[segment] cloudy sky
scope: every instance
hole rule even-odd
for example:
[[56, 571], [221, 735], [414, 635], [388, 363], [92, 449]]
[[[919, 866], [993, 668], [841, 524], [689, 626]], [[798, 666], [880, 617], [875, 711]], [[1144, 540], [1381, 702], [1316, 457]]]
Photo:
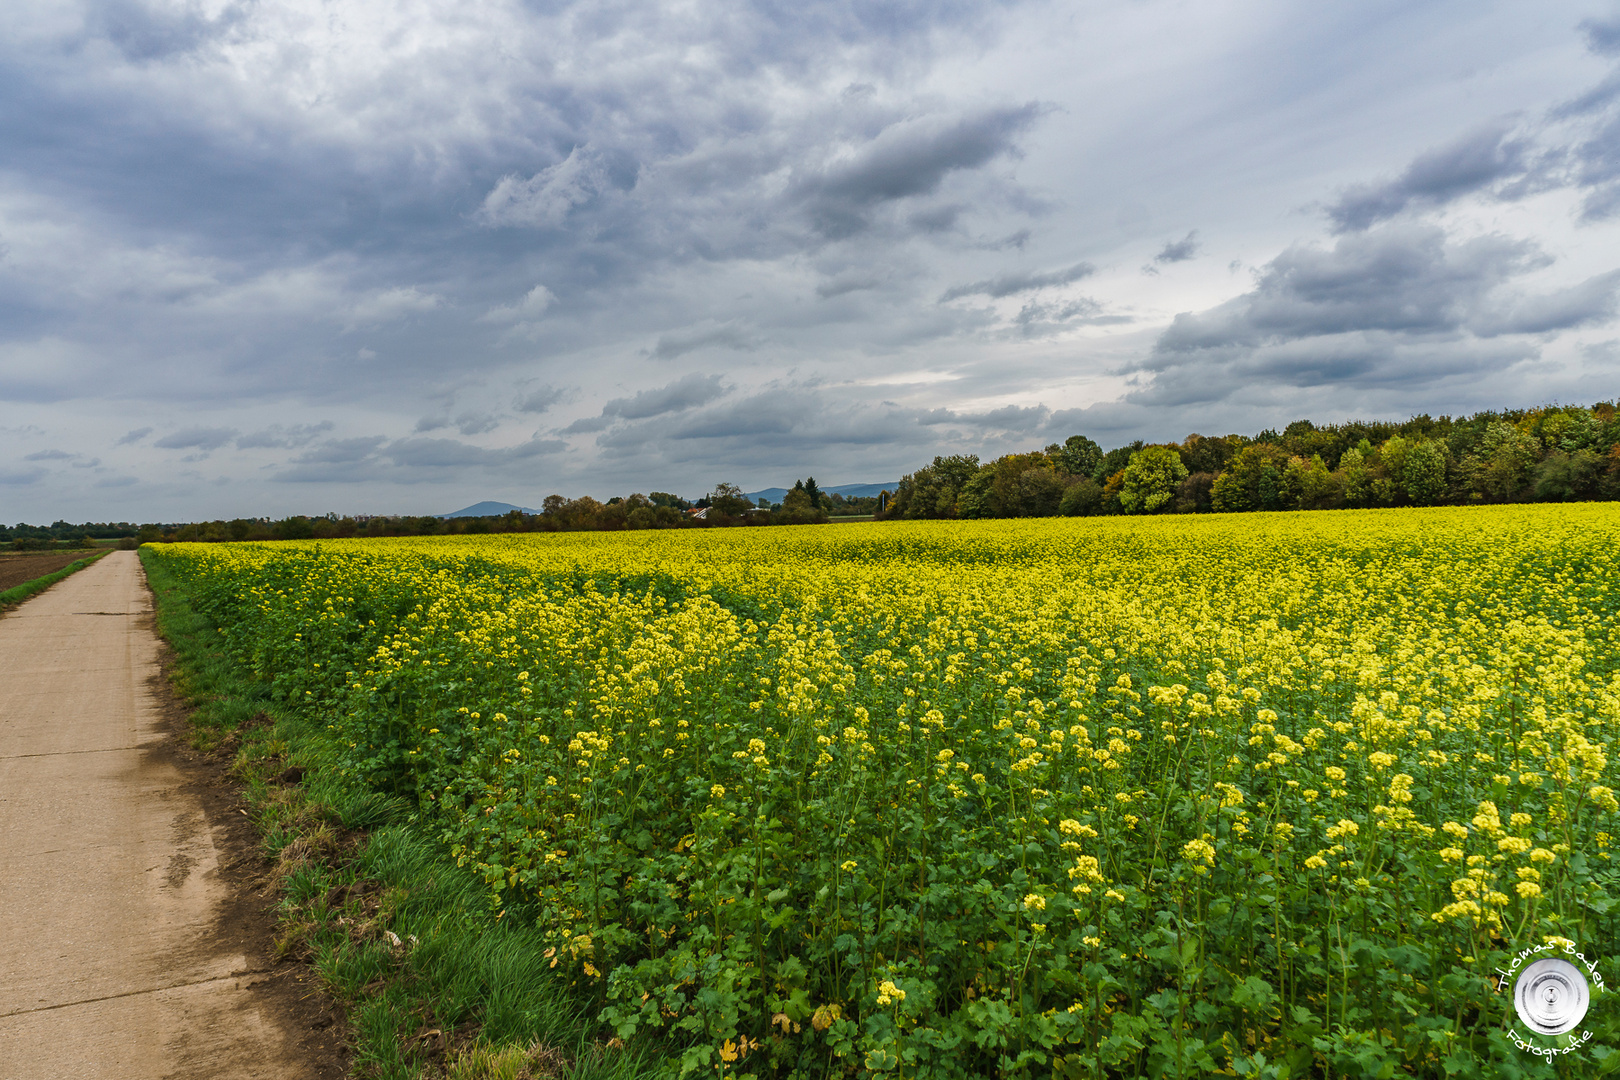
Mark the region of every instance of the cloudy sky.
[[1297, 2], [868, 0], [9, 0], [0, 43], [0, 520], [26, 521], [443, 512], [487, 497], [536, 506], [544, 496], [667, 490], [694, 497], [724, 479], [754, 490], [813, 474], [823, 484], [892, 480], [941, 452], [990, 456], [1084, 433], [1106, 446], [1278, 425], [1612, 398], [1620, 391], [1620, 8], [1599, 3], [1377, 0], [1348, 5]]

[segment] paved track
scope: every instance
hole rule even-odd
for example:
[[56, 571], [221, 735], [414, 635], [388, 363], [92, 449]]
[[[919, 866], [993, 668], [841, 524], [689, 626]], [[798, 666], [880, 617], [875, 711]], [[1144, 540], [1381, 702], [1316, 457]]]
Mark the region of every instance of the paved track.
[[148, 684], [157, 673], [158, 644], [150, 622], [151, 602], [135, 552], [115, 552], [0, 618], [0, 1080], [222, 1078], [290, 1080], [305, 1074], [282, 1027], [248, 989], [267, 962], [220, 945], [215, 925], [226, 899], [211, 828], [199, 802], [187, 795], [181, 774], [159, 754], [158, 706]]

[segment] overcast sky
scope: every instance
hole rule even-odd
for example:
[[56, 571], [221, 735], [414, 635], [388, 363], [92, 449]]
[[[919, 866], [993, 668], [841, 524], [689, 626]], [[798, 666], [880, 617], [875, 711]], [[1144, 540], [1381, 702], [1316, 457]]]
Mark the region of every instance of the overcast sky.
[[1359, 3], [886, 0], [8, 0], [0, 42], [0, 520], [180, 520], [301, 513], [431, 513], [490, 498], [535, 506], [548, 494], [703, 493], [722, 480], [754, 490], [813, 474], [822, 485], [892, 480], [944, 452], [993, 456], [1085, 433], [1105, 446], [1276, 426], [1614, 398], [1620, 391], [1620, 8], [1593, 3], [1371, 0]]

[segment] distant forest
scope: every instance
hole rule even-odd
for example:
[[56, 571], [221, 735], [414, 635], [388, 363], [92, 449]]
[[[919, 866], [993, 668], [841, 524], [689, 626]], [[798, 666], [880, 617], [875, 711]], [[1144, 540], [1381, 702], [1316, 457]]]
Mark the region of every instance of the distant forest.
[[1465, 418], [1415, 416], [1404, 422], [1355, 421], [1321, 427], [1305, 419], [1254, 435], [1190, 436], [1178, 443], [1149, 444], [1139, 441], [1106, 451], [1084, 435], [982, 464], [976, 455], [942, 456], [902, 479], [889, 499], [847, 499], [821, 491], [813, 478], [798, 482], [775, 506], [752, 505], [735, 484], [723, 483], [694, 504], [664, 491], [610, 498], [548, 496], [539, 515], [514, 511], [499, 517], [324, 516], [161, 524], [103, 523], [0, 526], [0, 542], [19, 549], [87, 544], [112, 539], [211, 541], [812, 524], [864, 515], [885, 519], [959, 519], [1480, 504], [1543, 501], [1620, 500], [1620, 419], [1613, 401], [1590, 406], [1552, 406], [1475, 414]]
[[1620, 425], [1613, 402], [1590, 406], [1555, 406], [1475, 414], [1465, 418], [1415, 416], [1403, 423], [1355, 421], [1320, 427], [1305, 419], [1255, 435], [1191, 436], [1179, 443], [1147, 444], [1139, 441], [1107, 451], [1084, 435], [982, 464], [975, 455], [942, 457], [902, 479], [882, 517], [890, 519], [1035, 517], [1144, 513], [1190, 513], [1620, 499]]

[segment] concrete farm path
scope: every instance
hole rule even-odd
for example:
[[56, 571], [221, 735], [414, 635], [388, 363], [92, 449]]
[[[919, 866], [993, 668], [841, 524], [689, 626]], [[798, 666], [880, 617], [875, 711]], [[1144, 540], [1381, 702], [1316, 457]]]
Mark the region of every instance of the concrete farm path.
[[254, 990], [270, 963], [218, 930], [231, 890], [219, 872], [218, 831], [164, 745], [160, 704], [153, 685], [160, 655], [143, 574], [135, 552], [114, 552], [0, 618], [0, 1080], [214, 1078], [293, 1080], [311, 1074], [298, 1058], [285, 1020]]

